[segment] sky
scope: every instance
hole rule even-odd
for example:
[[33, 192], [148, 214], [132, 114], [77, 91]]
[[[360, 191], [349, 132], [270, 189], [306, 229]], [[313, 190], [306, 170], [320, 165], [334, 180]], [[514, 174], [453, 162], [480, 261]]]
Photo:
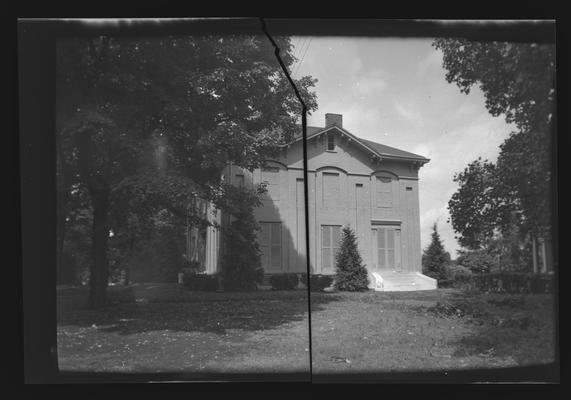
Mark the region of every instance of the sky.
[[314, 89], [317, 95], [318, 109], [308, 116], [308, 126], [324, 126], [325, 113], [343, 114], [343, 127], [356, 136], [424, 156], [432, 160], [419, 170], [421, 241], [424, 250], [431, 241], [431, 226], [436, 222], [445, 248], [455, 258], [460, 247], [454, 237], [455, 233], [448, 221], [447, 203], [458, 186], [453, 181], [454, 173], [462, 171], [468, 163], [479, 157], [493, 161], [497, 159], [500, 145], [514, 128], [506, 123], [503, 117], [492, 117], [485, 107], [485, 97], [478, 87], [474, 87], [468, 95], [461, 93], [456, 84], [448, 83], [445, 78], [446, 71], [442, 66], [442, 53], [431, 46], [432, 39], [391, 38], [313, 37], [293, 37], [294, 54], [298, 60], [290, 69], [295, 79], [308, 74], [318, 79]]

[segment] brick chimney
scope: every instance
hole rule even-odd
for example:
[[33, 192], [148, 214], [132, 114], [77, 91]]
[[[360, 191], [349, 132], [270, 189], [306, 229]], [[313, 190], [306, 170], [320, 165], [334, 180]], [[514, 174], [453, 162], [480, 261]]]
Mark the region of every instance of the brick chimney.
[[341, 128], [343, 127], [342, 122], [342, 116], [343, 115], [339, 114], [326, 113], [325, 116], [325, 128], [335, 125]]

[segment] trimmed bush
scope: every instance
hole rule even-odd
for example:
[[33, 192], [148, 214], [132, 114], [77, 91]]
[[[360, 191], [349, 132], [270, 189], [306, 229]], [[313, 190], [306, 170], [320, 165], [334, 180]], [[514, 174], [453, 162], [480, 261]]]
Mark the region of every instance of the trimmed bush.
[[333, 282], [333, 276], [329, 275], [321, 275], [315, 274], [317, 275], [311, 275], [310, 278], [310, 290], [313, 292], [320, 292], [324, 290], [326, 288], [331, 286]]
[[299, 276], [299, 281], [303, 286], [307, 288], [308, 284], [307, 275], [306, 273], [301, 273]]
[[296, 288], [298, 284], [299, 280], [298, 275], [294, 273], [288, 273], [284, 274], [272, 275], [269, 280], [273, 290], [292, 290]]
[[443, 271], [445, 279], [439, 280], [438, 285], [439, 288], [454, 287], [463, 289], [471, 287], [473, 284], [473, 279], [472, 281], [473, 274], [468, 268], [458, 265], [449, 264], [444, 267]]
[[190, 273], [185, 273], [183, 277], [183, 284], [191, 290], [198, 291], [216, 291], [218, 288], [218, 277], [215, 275], [200, 274]]
[[[313, 292], [322, 292], [326, 288], [330, 287], [333, 283], [334, 279], [334, 275], [312, 274], [310, 277], [310, 290]], [[299, 280], [306, 288], [308, 284], [307, 278], [307, 274], [300, 274]]]

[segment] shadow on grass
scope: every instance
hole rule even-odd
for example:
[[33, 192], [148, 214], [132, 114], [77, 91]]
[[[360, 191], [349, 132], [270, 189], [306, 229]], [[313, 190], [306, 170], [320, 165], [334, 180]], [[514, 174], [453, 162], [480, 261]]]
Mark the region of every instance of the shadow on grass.
[[[284, 291], [232, 292], [223, 293], [207, 292], [190, 292], [183, 288], [177, 290], [173, 293], [166, 292], [155, 297], [147, 295], [153, 287], [149, 286], [143, 289], [131, 287], [120, 288], [110, 292], [110, 305], [99, 309], [93, 310], [76, 306], [83, 303], [87, 296], [86, 289], [71, 290], [58, 295], [58, 326], [96, 327], [102, 332], [114, 332], [123, 335], [162, 330], [193, 332], [210, 332], [222, 334], [233, 329], [253, 331], [271, 329], [289, 323], [303, 320], [307, 315], [308, 309], [307, 292], [302, 290]], [[312, 299], [312, 311], [320, 311], [326, 303], [339, 299], [333, 294], [323, 294]]]
[[459, 356], [476, 354], [488, 356], [503, 357], [510, 357], [519, 365], [527, 365], [551, 363], [556, 360], [556, 341], [554, 329], [555, 323], [555, 316], [550, 306], [551, 300], [544, 295], [536, 295], [526, 301], [526, 306], [515, 310], [508, 308], [497, 312], [474, 329], [472, 334], [459, 340], [455, 355]]
[[554, 299], [552, 295], [544, 294], [490, 294], [474, 292], [470, 293], [457, 292], [451, 294], [446, 301], [440, 302], [425, 310], [440, 318], [453, 318], [461, 320], [470, 325], [470, 334], [463, 337], [454, 344], [456, 348], [453, 355], [459, 357], [476, 356], [494, 358], [507, 358], [520, 365], [528, 365], [549, 363], [555, 361], [555, 339], [554, 330], [556, 317], [554, 312], [553, 303]]

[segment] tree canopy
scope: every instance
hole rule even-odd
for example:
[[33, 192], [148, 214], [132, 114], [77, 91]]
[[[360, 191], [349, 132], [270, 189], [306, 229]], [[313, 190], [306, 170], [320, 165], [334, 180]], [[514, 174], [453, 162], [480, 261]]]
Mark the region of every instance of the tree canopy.
[[538, 236], [549, 236], [551, 224], [552, 163], [551, 158], [553, 147], [555, 100], [555, 46], [546, 44], [495, 42], [473, 42], [462, 39], [439, 38], [434, 41], [433, 46], [442, 51], [447, 82], [456, 83], [463, 93], [469, 93], [473, 86], [478, 85], [486, 99], [486, 107], [493, 116], [503, 115], [507, 123], [513, 123], [516, 128], [500, 147], [500, 153], [495, 164], [480, 159], [469, 164], [465, 171], [454, 176], [460, 187], [449, 202], [449, 208], [454, 229], [460, 234], [460, 243], [470, 248], [478, 248], [485, 237], [490, 237], [492, 229], [508, 230], [511, 216], [517, 210], [523, 234], [529, 232]]
[[454, 182], [458, 183], [459, 187], [448, 202], [448, 207], [450, 214], [450, 221], [454, 230], [458, 234], [456, 238], [461, 246], [473, 250], [479, 249], [492, 237], [498, 226], [508, 226], [510, 219], [510, 212], [517, 209], [517, 199], [499, 183], [496, 165], [488, 161], [480, 158], [472, 162], [461, 172], [454, 175]]
[[[261, 36], [211, 36], [150, 38], [84, 37], [59, 42], [57, 48], [56, 113], [58, 166], [60, 233], [65, 234], [65, 219], [71, 204], [70, 197], [82, 197], [93, 214], [92, 244], [93, 266], [91, 270], [91, 305], [103, 303], [108, 274], [108, 231], [113, 223], [116, 230], [129, 229], [128, 221], [144, 221], [163, 209], [180, 218], [185, 214], [190, 196], [195, 195], [219, 205], [229, 204], [223, 200], [229, 190], [220, 179], [222, 169], [229, 163], [252, 170], [278, 151], [278, 146], [293, 137], [302, 108], [279, 66], [268, 38]], [[303, 76], [296, 83], [310, 111], [316, 109], [316, 95], [309, 90], [317, 80]], [[285, 64], [289, 66], [295, 61], [289, 37], [276, 38]], [[202, 215], [194, 215], [195, 223], [205, 222]]]
[[473, 86], [478, 84], [485, 96], [487, 108], [493, 116], [504, 115], [507, 122], [515, 124], [519, 131], [548, 135], [553, 118], [555, 95], [555, 46], [545, 44], [498, 42], [477, 42], [453, 38], [439, 38], [434, 41], [433, 46], [443, 52], [443, 66], [447, 70], [446, 77], [448, 82], [457, 84], [462, 92], [468, 94]]

